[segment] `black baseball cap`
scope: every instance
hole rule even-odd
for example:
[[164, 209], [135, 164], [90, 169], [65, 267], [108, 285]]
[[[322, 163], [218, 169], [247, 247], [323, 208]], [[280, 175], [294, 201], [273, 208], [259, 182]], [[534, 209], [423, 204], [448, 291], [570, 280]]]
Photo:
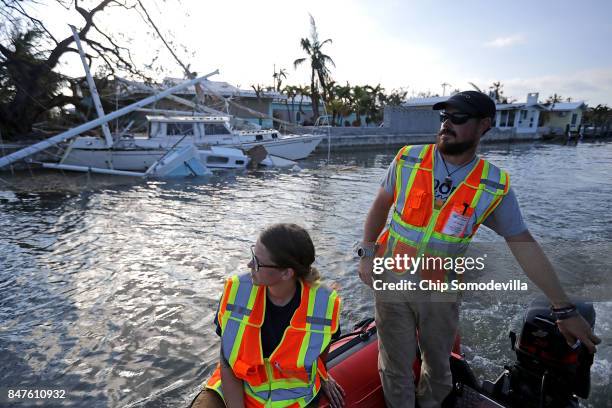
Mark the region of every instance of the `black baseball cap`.
[[439, 102], [433, 105], [433, 110], [439, 110], [451, 107], [458, 109], [460, 112], [467, 113], [474, 116], [484, 118], [489, 117], [493, 118], [495, 114], [496, 110], [495, 104], [491, 98], [484, 93], [470, 90], [457, 93], [453, 95], [447, 100], [443, 102]]

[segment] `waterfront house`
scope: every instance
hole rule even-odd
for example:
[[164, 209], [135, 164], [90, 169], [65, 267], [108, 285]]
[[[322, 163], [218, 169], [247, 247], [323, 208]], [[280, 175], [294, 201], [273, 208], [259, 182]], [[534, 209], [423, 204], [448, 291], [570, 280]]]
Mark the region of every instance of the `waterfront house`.
[[538, 103], [538, 93], [528, 93], [525, 103], [516, 103], [496, 104], [496, 116], [494, 122], [494, 127], [503, 130], [513, 129], [518, 133], [536, 133], [541, 122], [541, 113], [547, 110], [547, 106]]
[[581, 123], [583, 114], [587, 107], [583, 101], [579, 101], [577, 102], [561, 102], [548, 105], [542, 121], [541, 126], [546, 127], [550, 129], [549, 133], [555, 133], [559, 134], [565, 131], [569, 124], [569, 129], [572, 131], [577, 131]]

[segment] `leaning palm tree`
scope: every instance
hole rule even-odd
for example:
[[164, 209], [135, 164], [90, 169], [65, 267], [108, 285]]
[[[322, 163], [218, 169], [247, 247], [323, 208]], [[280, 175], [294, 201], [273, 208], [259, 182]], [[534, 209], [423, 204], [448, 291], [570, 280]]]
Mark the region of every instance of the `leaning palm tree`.
[[[311, 38], [302, 38], [300, 42], [301, 46], [307, 57], [296, 59], [294, 62], [295, 69], [307, 60], [310, 60], [311, 70], [311, 87], [310, 85], [314, 120], [319, 117], [319, 96], [322, 96], [324, 102], [328, 99], [327, 84], [330, 78], [329, 64], [335, 67], [335, 64], [331, 58], [322, 52], [322, 47], [327, 43], [331, 43], [332, 39], [327, 39], [322, 42], [319, 41], [315, 21], [311, 14], [310, 16], [311, 28]], [[319, 84], [322, 92], [319, 92]]]

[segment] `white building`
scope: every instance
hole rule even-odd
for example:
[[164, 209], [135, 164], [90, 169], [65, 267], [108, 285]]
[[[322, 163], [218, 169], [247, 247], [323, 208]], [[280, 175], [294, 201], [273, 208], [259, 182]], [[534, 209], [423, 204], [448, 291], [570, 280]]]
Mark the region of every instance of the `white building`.
[[511, 129], [515, 129], [517, 133], [536, 133], [538, 128], [541, 112], [549, 109], [538, 102], [539, 93], [528, 93], [526, 103], [496, 104], [496, 114], [494, 122], [494, 127], [504, 130]]

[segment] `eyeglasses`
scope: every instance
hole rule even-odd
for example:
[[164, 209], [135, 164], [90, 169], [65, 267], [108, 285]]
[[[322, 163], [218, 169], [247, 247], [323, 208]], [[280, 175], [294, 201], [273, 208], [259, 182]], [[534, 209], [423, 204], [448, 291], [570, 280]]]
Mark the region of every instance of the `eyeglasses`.
[[255, 272], [258, 272], [260, 267], [265, 267], [279, 269], [283, 269], [285, 268], [277, 265], [267, 265], [259, 263], [259, 262], [254, 252], [254, 249], [255, 245], [252, 245], [250, 248], [252, 256], [251, 262], [252, 262], [254, 266]]
[[470, 119], [476, 117], [466, 113], [458, 113], [440, 112], [440, 121], [443, 122], [447, 120], [448, 120], [452, 121], [450, 122], [456, 125], [460, 125], [465, 123]]

